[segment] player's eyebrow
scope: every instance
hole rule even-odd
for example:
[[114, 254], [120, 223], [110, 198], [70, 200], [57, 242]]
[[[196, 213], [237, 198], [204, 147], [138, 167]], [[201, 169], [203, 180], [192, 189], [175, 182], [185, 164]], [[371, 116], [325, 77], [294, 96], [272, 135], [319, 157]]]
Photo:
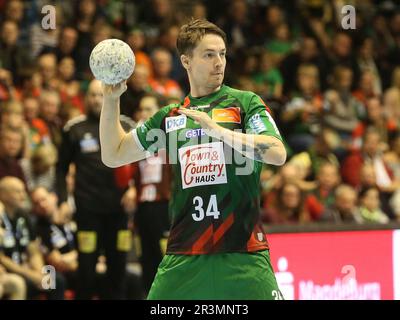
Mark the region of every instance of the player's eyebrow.
[[218, 52], [216, 51], [222, 52], [226, 52], [226, 48], [220, 50], [210, 49], [212, 48], [208, 48], [203, 51], [205, 52], [209, 51], [214, 52]]

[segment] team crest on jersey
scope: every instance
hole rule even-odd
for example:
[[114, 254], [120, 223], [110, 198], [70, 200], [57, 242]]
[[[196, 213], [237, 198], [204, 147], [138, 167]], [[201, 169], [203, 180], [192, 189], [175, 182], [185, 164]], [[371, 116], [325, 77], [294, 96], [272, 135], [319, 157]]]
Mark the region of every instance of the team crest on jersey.
[[179, 159], [181, 166], [181, 172], [182, 188], [184, 189], [199, 186], [219, 184], [227, 183], [226, 170], [226, 166], [222, 142], [214, 142], [212, 143], [208, 143], [184, 147], [179, 149]]
[[240, 124], [241, 122], [240, 108], [238, 107], [227, 107], [229, 108], [217, 109], [213, 109], [212, 112], [212, 119], [217, 122], [230, 123], [236, 123]]
[[178, 130], [178, 129], [185, 128], [186, 126], [187, 119], [186, 115], [182, 115], [178, 116], [172, 117], [167, 117], [165, 120], [166, 133], [167, 133]]

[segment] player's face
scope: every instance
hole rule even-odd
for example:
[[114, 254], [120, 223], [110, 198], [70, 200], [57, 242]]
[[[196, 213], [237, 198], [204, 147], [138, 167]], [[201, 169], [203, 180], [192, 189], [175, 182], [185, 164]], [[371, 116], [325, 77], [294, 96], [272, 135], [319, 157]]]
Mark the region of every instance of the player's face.
[[191, 84], [199, 88], [205, 88], [214, 90], [219, 88], [222, 85], [226, 63], [226, 47], [224, 41], [220, 36], [213, 34], [207, 34], [202, 39], [197, 46], [193, 49], [192, 56], [188, 56], [188, 64], [187, 69], [192, 82]]

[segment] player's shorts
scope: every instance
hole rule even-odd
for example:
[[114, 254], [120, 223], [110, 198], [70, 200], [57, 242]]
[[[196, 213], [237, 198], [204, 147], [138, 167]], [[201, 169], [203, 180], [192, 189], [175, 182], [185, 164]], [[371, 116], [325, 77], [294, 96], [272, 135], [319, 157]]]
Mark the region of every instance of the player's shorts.
[[282, 299], [270, 261], [269, 250], [246, 253], [225, 253], [205, 255], [165, 255], [160, 265], [156, 276], [149, 293], [147, 299], [152, 300], [216, 300], [220, 299], [225, 300], [243, 300], [247, 299], [252, 300], [271, 300]]

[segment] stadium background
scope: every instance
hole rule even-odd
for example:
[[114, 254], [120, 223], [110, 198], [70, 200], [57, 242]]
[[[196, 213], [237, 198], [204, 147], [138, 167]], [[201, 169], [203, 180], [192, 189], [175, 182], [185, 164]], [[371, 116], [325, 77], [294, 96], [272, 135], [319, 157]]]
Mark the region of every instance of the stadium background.
[[[92, 75], [87, 62], [92, 48], [100, 41], [109, 38], [119, 38], [132, 45], [139, 67], [128, 83], [128, 90], [121, 102], [122, 112], [136, 122], [141, 98], [146, 92], [156, 92], [168, 102], [179, 101], [188, 91], [188, 83], [175, 49], [175, 41], [179, 27], [189, 17], [206, 18], [216, 23], [228, 34], [226, 85], [258, 93], [270, 108], [285, 140], [289, 155], [288, 164], [281, 168], [266, 167], [262, 174], [262, 216], [270, 236], [272, 261], [280, 282], [293, 298], [347, 298], [400, 299], [400, 249], [399, 230], [400, 203], [400, 8], [395, 1], [306, 1], [234, 0], [230, 1], [141, 0], [137, 1], [86, 0], [78, 1], [40, 1], [0, 0], [0, 82], [1, 126], [12, 126], [21, 131], [28, 142], [18, 156], [18, 163], [31, 162], [38, 146], [51, 143], [57, 151], [62, 128], [67, 121], [84, 113], [84, 96]], [[43, 30], [41, 7], [52, 4], [56, 9], [56, 29]], [[341, 9], [345, 4], [356, 7], [356, 29], [343, 29]], [[56, 92], [59, 100], [49, 110], [44, 107], [42, 94], [49, 91]], [[140, 250], [135, 240], [129, 265], [137, 273]], [[26, 185], [31, 189], [41, 183], [25, 174]], [[339, 206], [345, 202], [351, 207], [349, 215], [342, 216]], [[51, 191], [55, 190], [54, 174], [45, 177]], [[49, 162], [48, 171], [55, 170], [55, 161]], [[36, 118], [43, 120], [43, 127], [37, 126]], [[349, 188], [356, 192], [348, 200]], [[31, 114], [32, 103], [38, 107]], [[1, 177], [10, 174], [1, 171]]]

